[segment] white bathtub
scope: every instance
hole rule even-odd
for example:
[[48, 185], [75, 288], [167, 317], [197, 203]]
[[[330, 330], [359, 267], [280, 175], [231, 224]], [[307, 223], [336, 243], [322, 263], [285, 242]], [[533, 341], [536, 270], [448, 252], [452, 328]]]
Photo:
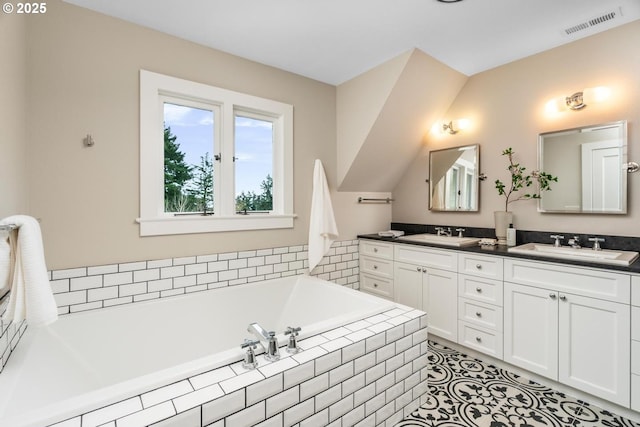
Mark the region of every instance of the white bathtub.
[[0, 375], [0, 426], [41, 426], [92, 410], [120, 400], [242, 359], [243, 353], [239, 346], [245, 338], [252, 338], [246, 330], [249, 323], [257, 322], [266, 329], [277, 331], [281, 345], [286, 345], [286, 337], [282, 334], [287, 326], [302, 326], [301, 339], [392, 308], [393, 303], [322, 280], [306, 276], [284, 278], [204, 292], [64, 316], [51, 326], [42, 328], [29, 327]]

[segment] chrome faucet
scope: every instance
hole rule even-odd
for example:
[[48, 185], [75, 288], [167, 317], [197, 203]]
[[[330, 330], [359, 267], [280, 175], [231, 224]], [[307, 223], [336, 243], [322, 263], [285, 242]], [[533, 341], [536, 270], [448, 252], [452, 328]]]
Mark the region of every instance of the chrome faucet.
[[444, 235], [444, 227], [435, 227], [436, 232], [437, 236], [439, 236]]
[[297, 337], [300, 331], [301, 331], [301, 327], [293, 328], [295, 327], [287, 327], [284, 333], [285, 335], [289, 335], [289, 341], [287, 346], [286, 351], [291, 354], [295, 354], [303, 350], [298, 344], [297, 341]]
[[600, 243], [605, 241], [605, 239], [603, 238], [593, 237], [595, 238], [588, 238], [588, 240], [594, 242], [592, 249], [595, 251], [598, 251], [602, 250]]
[[578, 236], [574, 236], [574, 237], [568, 240], [568, 243], [572, 248], [576, 249], [580, 249], [581, 248], [580, 241], [580, 237]]
[[277, 339], [276, 339], [274, 330], [268, 332], [257, 323], [252, 323], [248, 326], [247, 331], [254, 334], [258, 338], [266, 353], [265, 358], [270, 361], [276, 361], [280, 359], [280, 356]]
[[561, 247], [561, 242], [559, 241], [564, 239], [564, 236], [562, 235], [550, 235], [550, 238], [555, 239], [554, 246], [555, 247]]

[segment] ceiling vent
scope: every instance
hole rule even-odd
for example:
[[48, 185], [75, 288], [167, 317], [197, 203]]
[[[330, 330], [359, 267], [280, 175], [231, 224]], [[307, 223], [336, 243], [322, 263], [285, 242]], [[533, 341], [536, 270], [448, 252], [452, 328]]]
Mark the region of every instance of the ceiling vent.
[[566, 36], [573, 36], [586, 30], [593, 29], [595, 30], [594, 26], [595, 27], [618, 18], [622, 15], [620, 7], [618, 10], [611, 11], [603, 14], [570, 27], [563, 30]]

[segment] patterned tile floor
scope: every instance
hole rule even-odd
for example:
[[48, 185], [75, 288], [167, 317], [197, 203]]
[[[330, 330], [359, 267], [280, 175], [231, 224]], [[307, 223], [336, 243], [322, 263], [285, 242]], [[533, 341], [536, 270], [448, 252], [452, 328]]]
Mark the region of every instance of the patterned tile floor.
[[488, 364], [436, 343], [429, 342], [429, 359], [430, 363], [429, 388], [430, 395], [428, 401], [408, 417], [394, 427], [418, 426], [435, 427], [589, 427], [640, 427], [640, 424], [621, 417], [599, 408], [523, 378], [512, 373]]

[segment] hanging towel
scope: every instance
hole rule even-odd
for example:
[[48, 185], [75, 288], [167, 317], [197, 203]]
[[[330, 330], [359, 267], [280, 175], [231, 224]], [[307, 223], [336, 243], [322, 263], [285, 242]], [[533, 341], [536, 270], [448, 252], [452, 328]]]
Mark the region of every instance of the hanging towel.
[[15, 246], [17, 237], [17, 230], [0, 230], [0, 296], [4, 295], [10, 288], [12, 275], [12, 267], [14, 263]]
[[18, 322], [26, 319], [29, 326], [37, 326], [49, 324], [58, 319], [57, 308], [49, 281], [45, 260], [40, 226], [37, 220], [29, 216], [17, 215], [3, 219], [0, 223], [4, 225], [11, 224], [17, 225], [18, 229], [10, 233], [10, 242], [17, 231], [17, 238], [15, 244], [11, 249], [13, 253], [9, 276], [11, 291], [7, 308], [2, 320]]
[[322, 164], [320, 160], [315, 160], [313, 179], [313, 187], [310, 220], [309, 230], [308, 255], [309, 271], [311, 272], [322, 259], [324, 255], [328, 252], [333, 241], [337, 239], [338, 233], [326, 178]]

